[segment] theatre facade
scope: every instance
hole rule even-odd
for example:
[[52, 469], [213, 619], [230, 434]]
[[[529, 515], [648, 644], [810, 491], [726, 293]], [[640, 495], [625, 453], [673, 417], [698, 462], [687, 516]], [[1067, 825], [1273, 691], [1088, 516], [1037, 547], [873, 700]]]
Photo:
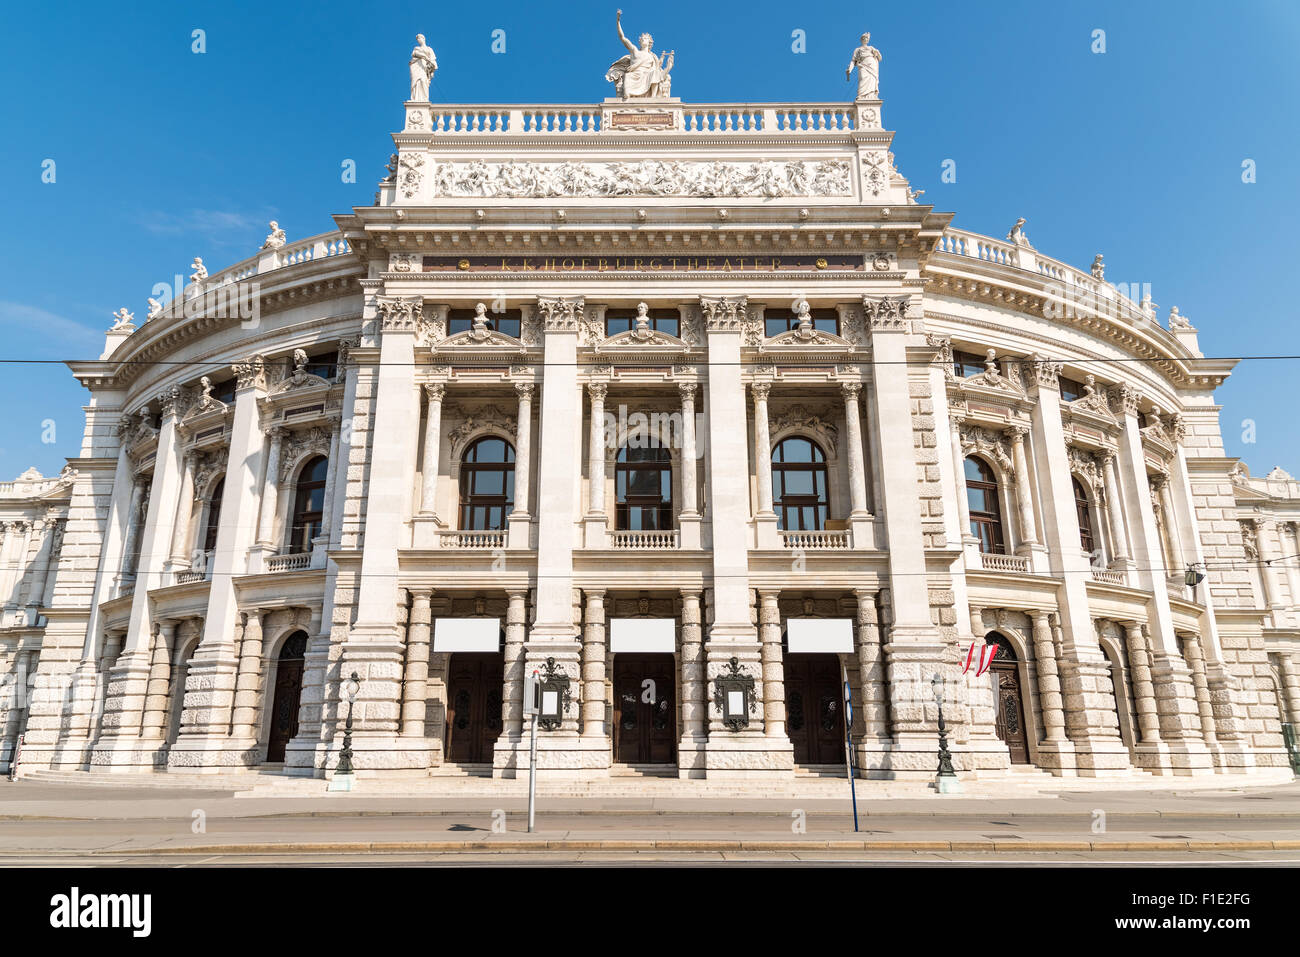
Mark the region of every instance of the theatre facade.
[[336, 216], [334, 232], [291, 243], [276, 226], [255, 255], [210, 275], [198, 260], [189, 286], [138, 324], [123, 310], [98, 360], [68, 363], [89, 394], [82, 451], [56, 479], [30, 473], [0, 490], [0, 659], [6, 675], [0, 767], [108, 772], [271, 768], [295, 775], [333, 776], [350, 711], [352, 760], [361, 777], [464, 773], [513, 777], [529, 764], [524, 676], [537, 672], [554, 703], [537, 733], [542, 773], [586, 777], [631, 773], [732, 780], [854, 769], [865, 778], [934, 777], [939, 699], [957, 774], [993, 778], [1022, 765], [1063, 776], [1289, 774], [1284, 728], [1300, 721], [1300, 572], [1300, 486], [1280, 469], [1258, 479], [1224, 451], [1215, 396], [1235, 362], [1202, 357], [1195, 328], [1176, 309], [1167, 320], [1108, 280], [1040, 253], [1019, 221], [1005, 241], [956, 228], [897, 169], [867, 41], [853, 63], [872, 72], [853, 103], [686, 104], [669, 93], [669, 74], [628, 57], [614, 96], [594, 105], [451, 105], [429, 102], [416, 77], [375, 203]]

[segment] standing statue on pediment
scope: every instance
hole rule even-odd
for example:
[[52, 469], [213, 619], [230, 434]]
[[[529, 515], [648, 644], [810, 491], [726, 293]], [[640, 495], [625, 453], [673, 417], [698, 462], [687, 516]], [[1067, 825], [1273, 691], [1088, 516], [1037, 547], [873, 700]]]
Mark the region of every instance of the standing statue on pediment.
[[853, 52], [850, 63], [846, 71], [846, 80], [851, 80], [853, 69], [858, 69], [858, 87], [855, 100], [879, 99], [879, 65], [882, 58], [880, 51], [869, 45], [870, 33], [864, 33], [860, 39], [860, 46]]
[[656, 56], [653, 51], [653, 36], [647, 32], [639, 36], [639, 46], [632, 43], [621, 29], [621, 8], [616, 15], [616, 26], [620, 41], [630, 53], [612, 64], [605, 77], [607, 81], [615, 83], [618, 96], [623, 99], [668, 97], [671, 86], [669, 72], [673, 66], [675, 50]]
[[424, 34], [418, 34], [409, 62], [410, 74], [410, 101], [419, 102], [428, 102], [430, 85], [437, 68], [435, 52], [427, 45]]

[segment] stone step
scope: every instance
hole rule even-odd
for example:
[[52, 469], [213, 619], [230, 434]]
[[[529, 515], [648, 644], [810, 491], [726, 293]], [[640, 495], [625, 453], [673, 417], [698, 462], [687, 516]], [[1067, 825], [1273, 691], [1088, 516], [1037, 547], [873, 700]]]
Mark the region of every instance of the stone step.
[[202, 775], [161, 771], [149, 772], [134, 771], [123, 773], [64, 770], [34, 769], [19, 774], [19, 780], [32, 782], [73, 784], [84, 787], [181, 789], [195, 790], [250, 791], [268, 781], [282, 778], [278, 773], [262, 773], [244, 770], [233, 772]]

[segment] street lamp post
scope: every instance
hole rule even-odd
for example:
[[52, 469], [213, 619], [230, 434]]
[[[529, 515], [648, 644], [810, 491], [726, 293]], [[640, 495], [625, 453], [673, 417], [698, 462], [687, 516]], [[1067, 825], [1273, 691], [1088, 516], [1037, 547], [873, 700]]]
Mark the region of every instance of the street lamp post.
[[931, 681], [938, 711], [938, 719], [937, 723], [939, 740], [938, 765], [936, 783], [938, 793], [956, 793], [961, 791], [960, 783], [955, 773], [947, 743], [946, 726], [944, 720], [942, 706], [944, 679], [936, 672]]
[[343, 684], [342, 690], [348, 702], [348, 709], [345, 724], [344, 740], [335, 774], [331, 780], [328, 789], [330, 791], [352, 791], [355, 785], [355, 777], [352, 761], [353, 754], [352, 749], [353, 706], [360, 689], [360, 680], [357, 672], [353, 671], [349, 678]]

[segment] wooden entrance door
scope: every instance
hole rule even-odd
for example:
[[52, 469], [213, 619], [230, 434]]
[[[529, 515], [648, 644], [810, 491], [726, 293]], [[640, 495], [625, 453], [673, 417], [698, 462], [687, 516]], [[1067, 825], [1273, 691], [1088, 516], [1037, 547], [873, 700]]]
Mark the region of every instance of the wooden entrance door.
[[991, 634], [986, 639], [986, 644], [997, 644], [999, 649], [989, 669], [995, 692], [996, 710], [995, 726], [997, 735], [1008, 747], [1012, 763], [1021, 764], [1030, 763], [1022, 694], [1017, 660], [1009, 642], [999, 635]]
[[270, 762], [282, 762], [285, 758], [286, 744], [297, 734], [304, 659], [307, 636], [304, 632], [297, 632], [286, 639], [278, 656], [266, 760]]
[[795, 763], [803, 765], [844, 765], [844, 742], [843, 698], [839, 657], [833, 654], [788, 654], [784, 656], [785, 693], [787, 716], [787, 731], [793, 747]]
[[494, 743], [502, 730], [501, 710], [504, 667], [502, 653], [454, 653], [448, 665], [446, 726], [444, 745], [446, 761], [457, 763], [488, 763], [492, 761]]
[[614, 658], [613, 673], [615, 702], [614, 761], [626, 764], [675, 764], [677, 734], [675, 669], [674, 656], [665, 653], [653, 654], [618, 653]]

